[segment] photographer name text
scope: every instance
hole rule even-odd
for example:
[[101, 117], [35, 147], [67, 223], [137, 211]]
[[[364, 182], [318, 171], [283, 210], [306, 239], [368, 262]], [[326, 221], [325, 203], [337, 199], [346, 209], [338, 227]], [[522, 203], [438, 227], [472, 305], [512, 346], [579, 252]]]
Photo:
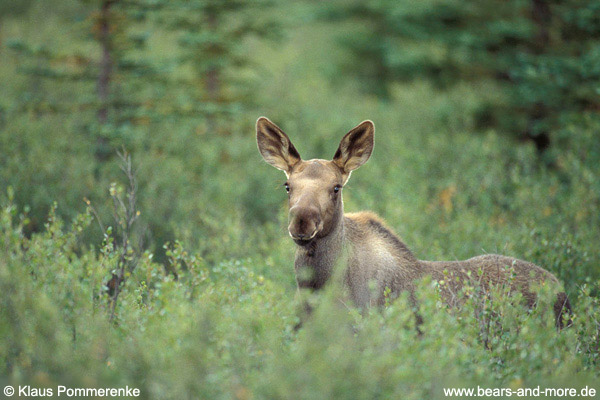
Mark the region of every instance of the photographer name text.
[[3, 394], [8, 397], [23, 397], [27, 398], [46, 397], [104, 397], [109, 398], [116, 397], [120, 398], [125, 397], [140, 397], [140, 389], [127, 386], [123, 388], [74, 388], [58, 385], [56, 388], [46, 387], [41, 388], [28, 385], [10, 386], [4, 386]]

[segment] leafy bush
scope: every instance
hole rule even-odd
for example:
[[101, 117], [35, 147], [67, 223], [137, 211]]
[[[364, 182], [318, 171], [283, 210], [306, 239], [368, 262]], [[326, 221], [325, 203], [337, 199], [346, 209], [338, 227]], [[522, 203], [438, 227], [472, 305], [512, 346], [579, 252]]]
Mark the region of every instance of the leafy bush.
[[[373, 309], [364, 315], [340, 301], [345, 296], [335, 284], [317, 296], [315, 313], [296, 331], [298, 305], [284, 287], [254, 272], [261, 260], [225, 261], [212, 265], [175, 243], [166, 247], [170, 273], [145, 253], [125, 282], [111, 323], [110, 301], [105, 284], [118, 264], [119, 250], [107, 235], [99, 251], [84, 246], [79, 238], [92, 221], [90, 212], [78, 216], [69, 228], [51, 212], [44, 232], [26, 238], [21, 230], [27, 219], [10, 204], [2, 209], [0, 276], [1, 299], [0, 324], [1, 373], [8, 383], [50, 387], [60, 384], [89, 387], [122, 386], [138, 387], [146, 398], [371, 398], [376, 397], [443, 398], [442, 388], [480, 385], [487, 387], [527, 387], [540, 384], [582, 387], [598, 379], [599, 304], [586, 287], [577, 294], [573, 327], [557, 333], [553, 326], [552, 293], [542, 294], [538, 307], [527, 311], [501, 287], [486, 295], [473, 295], [460, 308], [446, 309], [431, 281], [422, 282], [418, 290], [418, 311], [413, 309], [405, 295], [380, 310]], [[415, 311], [423, 318], [423, 325], [415, 327]]]

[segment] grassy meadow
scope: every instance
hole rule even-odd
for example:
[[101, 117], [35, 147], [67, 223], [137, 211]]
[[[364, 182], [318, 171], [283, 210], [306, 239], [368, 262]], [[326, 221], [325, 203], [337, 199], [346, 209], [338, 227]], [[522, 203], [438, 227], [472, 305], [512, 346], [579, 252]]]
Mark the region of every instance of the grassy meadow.
[[[36, 65], [78, 72], [80, 66], [70, 53], [100, 58], [100, 46], [88, 37], [97, 1], [34, 1], [21, 13], [0, 17], [0, 386], [137, 387], [146, 399], [442, 399], [447, 387], [529, 388], [534, 387], [600, 387], [600, 122], [592, 112], [572, 123], [564, 122], [554, 144], [541, 155], [531, 142], [521, 141], [493, 127], [480, 128], [473, 115], [483, 101], [504, 96], [494, 81], [462, 82], [444, 89], [425, 79], [393, 82], [386, 100], [367, 92], [355, 77], [345, 77], [338, 64], [351, 56], [340, 42], [361, 32], [351, 21], [322, 21], [314, 1], [276, 2], [264, 15], [281, 22], [281, 35], [271, 40], [249, 35], [239, 42], [247, 63], [222, 73], [223, 92], [237, 101], [231, 111], [189, 117], [172, 113], [169, 104], [187, 104], [187, 94], [139, 77], [129, 88], [126, 73], [114, 72], [112, 92], [126, 98], [129, 89], [155, 112], [126, 118], [116, 102], [110, 112], [122, 118], [98, 127], [95, 79], [60, 79], [28, 73]], [[294, 245], [287, 233], [285, 175], [265, 163], [257, 152], [254, 123], [263, 114], [285, 130], [304, 159], [332, 157], [343, 134], [365, 119], [375, 121], [375, 149], [369, 162], [354, 173], [344, 189], [345, 212], [372, 210], [385, 219], [420, 260], [459, 260], [485, 253], [498, 253], [531, 261], [554, 273], [563, 283], [574, 308], [574, 326], [557, 333], [552, 324], [551, 293], [542, 294], [539, 306], [530, 311], [499, 287], [487, 297], [473, 297], [458, 309], [448, 309], [438, 297], [435, 282], [421, 281], [417, 294], [424, 322], [418, 334], [407, 296], [363, 314], [349, 304], [340, 305], [340, 287], [310, 295], [316, 311], [299, 328], [301, 296], [297, 294], [293, 267]], [[185, 52], [176, 46], [178, 34], [159, 19], [149, 18], [126, 28], [147, 34], [145, 49], [129, 48], [131, 60], [171, 61]], [[16, 39], [34, 48], [56, 51], [49, 61], [35, 59], [14, 49]], [[128, 203], [130, 182], [116, 151], [128, 153], [135, 176], [135, 204]], [[162, 76], [192, 80], [202, 90], [188, 63], [161, 72]], [[124, 279], [116, 295], [108, 283], [122, 270]], [[243, 81], [248, 94], [237, 92], [236, 79]], [[98, 157], [98, 143], [103, 144], [108, 156]]]

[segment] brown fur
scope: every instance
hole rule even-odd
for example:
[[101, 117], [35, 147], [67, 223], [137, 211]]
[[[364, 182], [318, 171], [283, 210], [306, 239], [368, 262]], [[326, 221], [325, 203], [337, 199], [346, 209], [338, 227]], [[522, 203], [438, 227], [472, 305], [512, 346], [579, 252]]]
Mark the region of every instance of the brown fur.
[[285, 133], [265, 117], [257, 120], [257, 138], [259, 150], [268, 163], [286, 172], [290, 211], [289, 234], [298, 245], [295, 260], [296, 277], [299, 288], [320, 289], [331, 279], [335, 265], [343, 259], [345, 266], [344, 281], [355, 304], [363, 309], [372, 305], [382, 305], [385, 301], [384, 290], [389, 287], [393, 298], [403, 291], [413, 293], [415, 281], [425, 276], [429, 276], [441, 283], [442, 295], [449, 304], [458, 304], [461, 300], [457, 295], [465, 283], [470, 282], [487, 289], [499, 285], [508, 285], [511, 291], [520, 291], [530, 308], [535, 305], [536, 297], [533, 287], [541, 283], [550, 284], [558, 293], [554, 308], [557, 326], [563, 327], [563, 314], [570, 312], [570, 304], [556, 277], [549, 272], [532, 263], [505, 256], [488, 254], [461, 261], [445, 261], [439, 262], [418, 260], [396, 234], [375, 213], [365, 212], [344, 214], [341, 192], [352, 171], [367, 161], [373, 149], [374, 125], [369, 121], [363, 122], [344, 136], [332, 161], [322, 160], [302, 160]]

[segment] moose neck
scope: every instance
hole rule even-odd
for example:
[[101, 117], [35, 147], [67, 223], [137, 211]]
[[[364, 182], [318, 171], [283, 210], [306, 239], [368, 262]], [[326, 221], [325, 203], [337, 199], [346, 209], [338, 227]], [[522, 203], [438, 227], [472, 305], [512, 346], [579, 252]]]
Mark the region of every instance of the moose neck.
[[325, 236], [315, 238], [306, 246], [297, 246], [295, 262], [296, 278], [299, 286], [304, 288], [320, 289], [332, 275], [333, 269], [343, 250], [345, 239], [345, 232], [343, 210], [341, 206], [336, 212], [333, 225], [329, 232]]

